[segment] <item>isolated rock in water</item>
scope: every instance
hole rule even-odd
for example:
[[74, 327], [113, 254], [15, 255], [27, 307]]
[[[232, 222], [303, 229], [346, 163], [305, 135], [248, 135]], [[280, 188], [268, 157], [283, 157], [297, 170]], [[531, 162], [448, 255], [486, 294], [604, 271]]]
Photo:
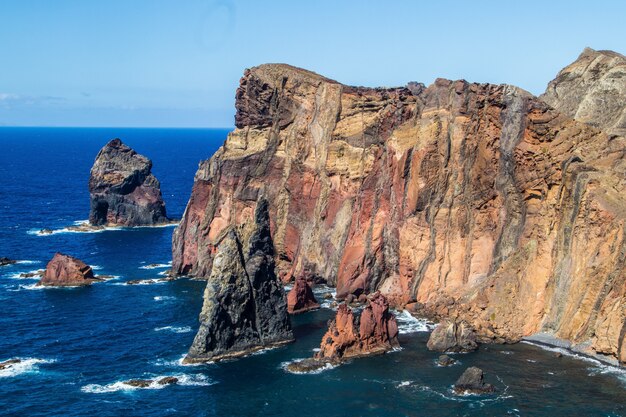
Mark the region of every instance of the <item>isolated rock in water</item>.
[[94, 275], [91, 267], [80, 260], [74, 257], [57, 252], [52, 259], [48, 263], [43, 278], [39, 281], [38, 285], [49, 286], [82, 286], [89, 285], [98, 279]]
[[[438, 79], [427, 87], [413, 83], [401, 88], [371, 88], [347, 86], [308, 71], [281, 64], [265, 64], [245, 71], [236, 94], [236, 127], [213, 157], [199, 166], [185, 214], [173, 237], [173, 270], [176, 274], [208, 278], [217, 247], [227, 230], [243, 225], [249, 217], [242, 215], [262, 189], [268, 199], [278, 276], [285, 280], [300, 276], [322, 278], [337, 289], [338, 299], [381, 291], [393, 306], [417, 305], [429, 319], [455, 317], [472, 325], [482, 340], [515, 341], [540, 331], [577, 343], [592, 342], [592, 349], [626, 361], [625, 317], [622, 306], [626, 304], [625, 256], [626, 250], [626, 141], [566, 115], [526, 91], [513, 86]], [[604, 82], [623, 83], [624, 78], [615, 73]]]
[[456, 364], [456, 360], [447, 355], [440, 355], [438, 359], [438, 364], [441, 366], [449, 366], [454, 364], [455, 362]]
[[171, 377], [164, 377], [158, 380], [157, 383], [160, 385], [169, 385], [178, 383], [178, 378], [169, 376]]
[[288, 312], [292, 314], [296, 314], [320, 308], [320, 306], [315, 297], [311, 288], [304, 277], [300, 277], [295, 280], [293, 287], [287, 295], [287, 302]]
[[12, 366], [21, 362], [21, 359], [11, 359], [4, 361], [0, 362], [0, 370], [3, 370], [12, 367]]
[[603, 130], [611, 134], [626, 136], [626, 56], [612, 51], [597, 51], [587, 47], [581, 54], [576, 61], [561, 70], [555, 79], [550, 82], [545, 92], [540, 98], [561, 112], [572, 118]]
[[21, 273], [19, 274], [19, 278], [33, 278], [38, 277], [43, 278], [44, 274], [45, 274], [45, 270], [41, 269], [43, 270], [32, 271], [32, 272]]
[[100, 150], [91, 169], [89, 185], [91, 204], [89, 220], [91, 225], [107, 225], [136, 226], [153, 225], [168, 222], [164, 203], [162, 199], [159, 181], [151, 173], [152, 161], [142, 155], [138, 154], [119, 139], [113, 139]]
[[484, 378], [483, 371], [479, 368], [475, 367], [471, 367], [466, 369], [456, 382], [454, 386], [454, 391], [458, 394], [471, 393], [476, 394], [491, 393], [496, 390], [494, 386], [484, 382]]
[[153, 380], [145, 379], [133, 379], [131, 380], [125, 381], [124, 384], [134, 387], [143, 388], [149, 387], [152, 384]]
[[320, 351], [315, 354], [315, 358], [319, 360], [342, 360], [366, 355], [383, 353], [399, 346], [397, 322], [394, 315], [389, 312], [389, 307], [386, 298], [379, 293], [369, 296], [367, 305], [363, 310], [358, 323], [352, 311], [345, 303], [339, 306], [335, 319], [330, 321], [328, 330], [322, 339]]
[[248, 223], [248, 227], [237, 230], [231, 229], [224, 236], [218, 247], [204, 294], [204, 301], [200, 318], [200, 327], [186, 358], [185, 362], [199, 362], [240, 356], [262, 348], [293, 341], [293, 337], [285, 300], [284, 289], [275, 274], [274, 255], [266, 200], [262, 199], [257, 202], [253, 220]]
[[5, 257], [0, 257], [0, 266], [4, 266], [14, 264], [18, 261]]
[[441, 352], [468, 352], [476, 350], [478, 346], [476, 339], [476, 335], [474, 331], [467, 323], [463, 322], [444, 321], [437, 326], [430, 335], [427, 345], [429, 350]]

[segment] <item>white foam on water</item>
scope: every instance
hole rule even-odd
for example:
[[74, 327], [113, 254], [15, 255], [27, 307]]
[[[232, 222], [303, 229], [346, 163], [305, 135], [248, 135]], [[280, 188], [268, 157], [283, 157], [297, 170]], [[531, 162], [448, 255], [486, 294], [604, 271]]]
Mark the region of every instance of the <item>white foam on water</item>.
[[127, 384], [126, 381], [117, 381], [113, 383], [104, 385], [94, 384], [90, 384], [82, 387], [81, 390], [86, 393], [94, 393], [99, 394], [117, 392], [130, 392], [143, 389], [150, 389], [154, 390], [158, 389], [162, 389], [172, 385], [189, 386], [208, 386], [213, 385], [216, 383], [203, 374], [182, 374], [178, 375], [171, 375], [179, 380], [174, 384], [168, 384], [162, 385], [158, 383], [159, 380], [168, 376], [156, 376], [147, 378], [153, 380], [148, 386], [142, 387], [138, 387]]
[[577, 353], [565, 348], [555, 347], [539, 343], [535, 343], [531, 341], [524, 340], [521, 342], [532, 345], [547, 351], [560, 353], [565, 356], [571, 357], [594, 365], [589, 370], [589, 375], [591, 376], [601, 374], [608, 374], [615, 377], [626, 387], [626, 369], [608, 364], [587, 355]]
[[89, 226], [88, 220], [79, 220], [73, 222], [73, 226], [60, 228], [61, 229], [32, 229], [27, 231], [27, 234], [39, 236], [47, 236], [65, 233], [101, 233], [107, 231], [116, 231], [137, 229], [150, 228], [176, 227], [179, 223], [170, 223], [157, 225], [128, 227], [124, 226], [106, 226], [102, 227], [77, 230], [73, 227], [78, 227]]
[[161, 331], [167, 331], [175, 333], [187, 333], [192, 332], [192, 328], [188, 326], [167, 326], [163, 327], [159, 327], [154, 329], [154, 331], [160, 332]]
[[0, 378], [12, 377], [27, 373], [36, 373], [40, 372], [39, 367], [40, 364], [47, 364], [52, 363], [57, 361], [52, 359], [28, 358], [11, 358], [14, 359], [18, 359], [21, 361], [18, 363], [9, 365], [4, 369], [0, 370]]
[[160, 276], [167, 276], [169, 275], [169, 271], [167, 270], [163, 271], [162, 271], [157, 274]]
[[329, 363], [325, 363], [322, 367], [309, 371], [305, 372], [297, 371], [293, 371], [288, 369], [288, 365], [304, 360], [303, 358], [298, 358], [300, 359], [295, 359], [290, 361], [282, 362], [279, 367], [286, 372], [293, 374], [304, 375], [309, 375], [318, 374], [335, 368], [340, 365], [334, 365]]
[[144, 269], [149, 270], [154, 269], [167, 268], [172, 266], [171, 260], [170, 262], [166, 263], [159, 263], [140, 266], [139, 269]]
[[102, 267], [97, 265], [91, 265], [92, 270], [102, 270]]
[[404, 381], [400, 382], [397, 386], [397, 388], [406, 387], [404, 386], [409, 386], [412, 382], [413, 381]]
[[42, 261], [30, 260], [19, 260], [15, 262], [17, 263], [15, 264], [22, 264], [27, 265], [40, 264], [41, 262]]
[[176, 297], [172, 296], [155, 296], [152, 298], [156, 301], [161, 301], [176, 300]]
[[34, 279], [38, 280], [42, 277], [37, 276], [29, 277], [24, 277], [20, 276], [23, 274], [32, 273], [38, 273], [42, 270], [32, 270], [32, 271], [12, 273], [8, 275], [6, 275], [7, 278], [24, 280], [27, 279]]
[[394, 311], [398, 325], [398, 329], [400, 334], [406, 334], [420, 332], [427, 332], [431, 331], [436, 326], [427, 320], [418, 318], [413, 316], [406, 310], [400, 312]]

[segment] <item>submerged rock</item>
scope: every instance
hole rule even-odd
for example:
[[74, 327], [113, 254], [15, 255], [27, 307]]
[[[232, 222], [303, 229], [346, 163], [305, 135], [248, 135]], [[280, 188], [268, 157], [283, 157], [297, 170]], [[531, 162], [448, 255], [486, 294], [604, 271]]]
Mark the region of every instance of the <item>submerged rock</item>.
[[293, 287], [287, 295], [287, 304], [288, 312], [292, 314], [296, 314], [320, 308], [320, 305], [317, 301], [311, 288], [304, 277], [300, 277], [295, 280]]
[[4, 361], [0, 362], [0, 370], [3, 370], [11, 367], [16, 364], [21, 363], [21, 359], [11, 359]]
[[456, 363], [456, 360], [447, 355], [440, 355], [437, 362], [440, 366], [447, 367], [445, 366], [450, 366]]
[[454, 388], [455, 393], [460, 394], [470, 393], [475, 394], [493, 393], [497, 389], [492, 385], [484, 382], [484, 375], [482, 369], [475, 367], [471, 367], [466, 369], [456, 382]]
[[19, 278], [33, 278], [37, 277], [41, 278], [44, 276], [45, 272], [45, 270], [39, 270], [35, 271], [29, 272], [19, 274]]
[[98, 280], [94, 275], [92, 268], [80, 260], [74, 257], [57, 252], [54, 256], [48, 263], [42, 279], [36, 284], [43, 286], [84, 286], [89, 285]]
[[5, 257], [0, 257], [0, 266], [3, 266], [15, 264], [18, 261]]
[[158, 380], [157, 383], [160, 385], [169, 385], [178, 383], [179, 379], [175, 377], [170, 377], [164, 377]]
[[151, 173], [152, 163], [149, 159], [142, 155], [138, 154], [119, 139], [113, 139], [100, 150], [91, 169], [89, 185], [91, 204], [89, 223], [94, 226], [108, 225], [127, 226], [140, 226], [160, 224], [169, 222], [162, 197], [159, 182]]
[[199, 362], [241, 356], [259, 349], [293, 341], [293, 335], [286, 306], [284, 289], [275, 273], [273, 245], [270, 230], [267, 200], [261, 199], [257, 202], [253, 219], [247, 228], [232, 229], [226, 233], [218, 247], [204, 294], [204, 301], [200, 317], [200, 328], [185, 359], [186, 363]]
[[427, 345], [429, 350], [443, 352], [468, 352], [476, 350], [478, 346], [476, 335], [474, 331], [468, 324], [464, 322], [444, 321], [437, 326], [430, 335]]

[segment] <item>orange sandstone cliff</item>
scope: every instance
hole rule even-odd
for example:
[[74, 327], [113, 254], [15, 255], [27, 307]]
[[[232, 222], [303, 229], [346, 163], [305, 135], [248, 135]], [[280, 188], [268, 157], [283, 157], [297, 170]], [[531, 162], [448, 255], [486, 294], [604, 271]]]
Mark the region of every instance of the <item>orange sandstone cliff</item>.
[[[626, 360], [626, 299], [625, 242], [626, 196], [625, 139], [620, 133], [620, 116], [606, 117], [610, 126], [577, 119], [574, 110], [560, 109], [560, 96], [572, 99], [572, 86], [551, 84], [546, 102], [517, 87], [437, 79], [430, 87], [415, 83], [399, 88], [371, 88], [346, 86], [313, 73], [283, 64], [268, 64], [246, 70], [236, 94], [236, 127], [213, 157], [199, 166], [188, 207], [173, 239], [173, 269], [175, 273], [207, 278], [217, 246], [233, 227], [252, 221], [258, 196], [268, 199], [277, 273], [285, 282], [297, 277], [325, 281], [337, 287], [337, 298], [379, 291], [394, 305], [415, 308], [430, 316], [460, 318], [472, 324], [482, 338], [510, 342], [541, 331], [588, 346], [592, 350]], [[587, 50], [569, 68], [586, 65], [591, 53], [601, 58], [609, 52]], [[610, 71], [625, 58], [613, 53], [610, 64], [597, 71]], [[616, 104], [613, 113], [625, 110]]]

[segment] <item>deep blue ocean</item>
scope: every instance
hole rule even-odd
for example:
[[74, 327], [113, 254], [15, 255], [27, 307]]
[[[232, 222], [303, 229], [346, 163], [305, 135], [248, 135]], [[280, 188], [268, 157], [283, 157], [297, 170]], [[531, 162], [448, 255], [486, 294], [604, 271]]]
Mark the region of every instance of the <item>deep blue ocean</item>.
[[[22, 363], [0, 373], [0, 414], [22, 416], [58, 415], [67, 416], [150, 416], [173, 415], [206, 416], [581, 416], [626, 416], [626, 376], [620, 370], [568, 355], [556, 359], [553, 352], [527, 344], [482, 347], [478, 352], [456, 356], [461, 363], [445, 369], [436, 365], [437, 354], [426, 350], [427, 325], [401, 313], [401, 350], [381, 356], [361, 359], [317, 374], [296, 375], [284, 371], [284, 363], [312, 355], [333, 312], [329, 307], [292, 318], [297, 342], [237, 360], [215, 364], [184, 366], [179, 363], [194, 337], [202, 301], [204, 282], [185, 279], [151, 285], [124, 285], [127, 280], [159, 277], [170, 261], [172, 227], [113, 230], [96, 233], [67, 233], [62, 229], [88, 217], [89, 199], [87, 184], [90, 167], [99, 149], [114, 136], [153, 160], [153, 172], [160, 181], [169, 216], [180, 217], [188, 200], [198, 162], [211, 156], [226, 138], [227, 129], [154, 129], [0, 128], [0, 255], [20, 260], [16, 265], [0, 267], [0, 361], [21, 357]], [[73, 255], [95, 267], [98, 274], [111, 274], [118, 278], [84, 288], [68, 289], [35, 288], [35, 279], [16, 278], [18, 273], [41, 269], [57, 250]], [[450, 387], [467, 366], [477, 365], [486, 372], [486, 379], [499, 388], [495, 395], [456, 397]], [[126, 389], [121, 380], [176, 375], [181, 383], [160, 388]], [[38, 236], [34, 232], [45, 227], [56, 231], [53, 235]], [[158, 268], [147, 269], [148, 264], [161, 264]]]

